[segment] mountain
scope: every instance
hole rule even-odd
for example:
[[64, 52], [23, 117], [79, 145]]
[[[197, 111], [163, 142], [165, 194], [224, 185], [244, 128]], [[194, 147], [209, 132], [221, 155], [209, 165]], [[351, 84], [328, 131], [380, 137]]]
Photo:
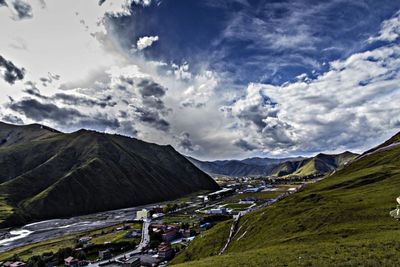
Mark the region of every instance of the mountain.
[[215, 190], [219, 188], [213, 179], [198, 169], [170, 146], [162, 146], [145, 142], [132, 138], [83, 130], [68, 134], [62, 133], [37, 124], [24, 126], [18, 126], [0, 123], [0, 196], [0, 220], [1, 226], [5, 226], [24, 223], [30, 221], [83, 214], [106, 210], [135, 206], [155, 202], [174, 199], [199, 190]]
[[343, 166], [358, 156], [358, 155], [347, 151], [340, 154], [336, 154], [330, 155], [321, 153], [311, 158], [295, 161], [287, 161], [280, 164], [272, 170], [272, 175], [280, 177], [285, 176], [295, 176], [302, 177], [323, 175], [335, 171]]
[[300, 157], [294, 158], [283, 158], [279, 159], [269, 158], [261, 158], [257, 157], [239, 160], [201, 161], [191, 157], [187, 157], [192, 163], [205, 172], [211, 175], [238, 176], [275, 176], [279, 177], [288, 176], [297, 176], [302, 177], [316, 175], [322, 175], [334, 171], [342, 166], [347, 162], [358, 156], [350, 152], [343, 152], [345, 153], [335, 155], [319, 154], [315, 157], [307, 158]]
[[398, 266], [400, 231], [398, 221], [389, 216], [389, 212], [396, 207], [396, 199], [400, 194], [400, 134], [397, 134], [385, 143], [374, 148], [361, 155], [333, 174], [319, 182], [307, 185], [304, 190], [288, 197], [268, 207], [247, 214], [239, 220], [238, 229], [226, 251], [222, 256], [217, 256], [229, 233], [232, 221], [220, 223], [194, 240], [189, 247], [174, 259], [174, 264], [186, 262], [180, 266]]

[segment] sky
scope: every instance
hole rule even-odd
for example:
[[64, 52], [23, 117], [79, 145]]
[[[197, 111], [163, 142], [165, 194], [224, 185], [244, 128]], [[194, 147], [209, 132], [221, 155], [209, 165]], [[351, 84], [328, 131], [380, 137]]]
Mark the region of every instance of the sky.
[[0, 121], [17, 124], [40, 123], [69, 133], [83, 128], [114, 134], [120, 134], [160, 144], [171, 144], [181, 153], [206, 160], [221, 159], [237, 159], [256, 156], [269, 157], [307, 156], [322, 152], [339, 153], [347, 150], [361, 152], [382, 142], [400, 130], [400, 1], [301, 0], [297, 1], [222, 0], [0, 0]]

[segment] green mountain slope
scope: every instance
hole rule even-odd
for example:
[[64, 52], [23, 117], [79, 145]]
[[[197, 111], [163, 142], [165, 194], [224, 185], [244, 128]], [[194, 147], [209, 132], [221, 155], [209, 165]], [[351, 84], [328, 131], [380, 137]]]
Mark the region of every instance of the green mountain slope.
[[[397, 266], [400, 253], [400, 223], [389, 216], [389, 211], [396, 206], [395, 198], [400, 195], [400, 145], [393, 145], [395, 141], [389, 141], [364, 157], [360, 157], [332, 175], [317, 183], [308, 185], [304, 191], [295, 194], [269, 207], [248, 214], [240, 219], [238, 231], [224, 255], [216, 256], [222, 246], [215, 247], [205, 246], [203, 244], [222, 244], [225, 237], [220, 235], [231, 225], [219, 225], [219, 228], [212, 228], [193, 242], [188, 249], [177, 256], [173, 263], [186, 262], [181, 266], [347, 266]], [[396, 135], [392, 140], [396, 140], [400, 135]]]
[[353, 159], [358, 155], [350, 152], [343, 152], [345, 153], [329, 155], [321, 153], [312, 158], [295, 161], [290, 161], [280, 164], [272, 171], [272, 175], [280, 177], [285, 176], [293, 176], [304, 177], [311, 176], [322, 175], [333, 172], [342, 167]]
[[200, 190], [211, 190], [218, 189], [218, 185], [207, 175], [198, 169], [170, 146], [161, 146], [122, 136], [105, 134], [83, 130], [69, 134], [60, 133], [37, 125], [22, 127], [2, 124], [0, 133], [8, 136], [9, 140], [16, 140], [15, 133], [24, 138], [12, 145], [4, 144], [0, 146], [0, 214], [1, 226], [19, 224], [35, 220], [69, 216], [138, 205], [172, 199]]

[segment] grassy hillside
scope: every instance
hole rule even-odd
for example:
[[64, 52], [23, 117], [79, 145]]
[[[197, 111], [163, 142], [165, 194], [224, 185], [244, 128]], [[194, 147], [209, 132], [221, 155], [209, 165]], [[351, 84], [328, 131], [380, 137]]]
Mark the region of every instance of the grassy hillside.
[[345, 153], [331, 155], [325, 154], [319, 154], [314, 157], [297, 161], [293, 161], [285, 162], [279, 165], [273, 170], [272, 175], [281, 177], [284, 176], [294, 176], [303, 177], [317, 175], [321, 175], [329, 173], [334, 171], [342, 167], [347, 163], [354, 159], [358, 155], [350, 152], [343, 152]]
[[33, 135], [31, 126], [22, 127], [6, 125], [5, 130], [0, 131], [4, 136], [8, 136], [9, 140], [16, 140], [15, 134], [26, 137], [11, 145], [0, 145], [0, 193], [2, 197], [0, 201], [0, 219], [1, 226], [20, 224], [29, 221], [68, 216], [139, 205], [173, 199], [200, 190], [211, 190], [219, 189], [215, 181], [198, 169], [170, 146], [161, 146], [122, 136], [105, 134], [82, 130], [69, 134], [60, 133], [38, 126], [34, 128], [40, 130], [40, 135]]
[[239, 230], [236, 234], [227, 251], [223, 256], [208, 256], [213, 250], [203, 251], [197, 254], [189, 252], [198, 251], [197, 247], [220, 239], [220, 235], [230, 225], [221, 225], [222, 229], [212, 228], [207, 234], [208, 240], [196, 240], [189, 246], [188, 250], [183, 252], [175, 259], [174, 263], [180, 263], [188, 260], [182, 266], [329, 266], [397, 266], [400, 253], [400, 223], [389, 216], [389, 211], [396, 207], [395, 198], [400, 195], [400, 147], [396, 146], [389, 149], [376, 152], [353, 162], [321, 182], [309, 185], [304, 191], [293, 195], [271, 206], [249, 214], [240, 219]]

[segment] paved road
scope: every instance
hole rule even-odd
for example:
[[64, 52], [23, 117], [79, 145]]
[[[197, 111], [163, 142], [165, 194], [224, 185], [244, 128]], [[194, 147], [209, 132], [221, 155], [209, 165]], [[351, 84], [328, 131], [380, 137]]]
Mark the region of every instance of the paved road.
[[127, 260], [142, 252], [142, 248], [143, 249], [148, 246], [150, 242], [149, 229], [151, 223], [151, 219], [148, 219], [143, 222], [142, 231], [142, 236], [141, 241], [138, 246], [134, 250], [125, 252], [125, 253], [115, 256], [112, 259], [96, 262], [91, 263], [87, 266], [94, 267], [99, 266], [105, 264], [109, 262], [119, 262], [121, 258], [123, 258]]

